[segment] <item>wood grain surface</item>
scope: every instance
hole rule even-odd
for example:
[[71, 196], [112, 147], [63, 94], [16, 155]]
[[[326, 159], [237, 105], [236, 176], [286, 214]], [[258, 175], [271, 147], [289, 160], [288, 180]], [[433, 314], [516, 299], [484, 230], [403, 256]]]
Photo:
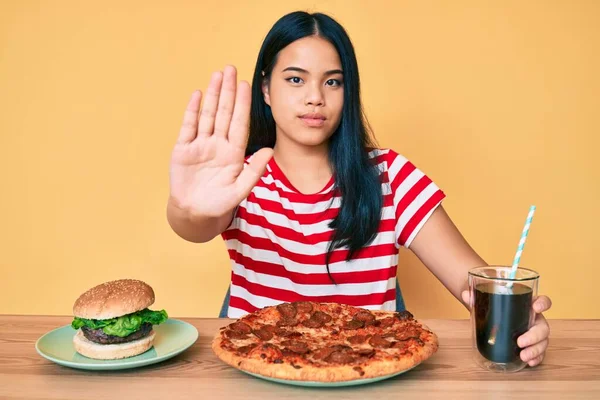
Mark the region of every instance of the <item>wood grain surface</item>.
[[70, 317], [0, 315], [0, 399], [92, 399], [96, 400], [169, 399], [325, 399], [436, 399], [522, 399], [537, 398], [560, 399], [600, 399], [600, 320], [551, 320], [550, 348], [542, 365], [511, 374], [501, 374], [485, 371], [473, 363], [469, 320], [423, 320], [439, 336], [440, 350], [427, 361], [405, 374], [373, 384], [344, 388], [306, 388], [278, 384], [251, 377], [224, 364], [213, 353], [209, 345], [218, 328], [232, 321], [224, 319], [206, 319], [180, 318], [195, 326], [199, 332], [199, 340], [184, 353], [158, 364], [129, 370], [113, 371], [87, 371], [68, 368], [50, 362], [38, 355], [35, 349], [35, 341], [46, 332], [71, 323]]

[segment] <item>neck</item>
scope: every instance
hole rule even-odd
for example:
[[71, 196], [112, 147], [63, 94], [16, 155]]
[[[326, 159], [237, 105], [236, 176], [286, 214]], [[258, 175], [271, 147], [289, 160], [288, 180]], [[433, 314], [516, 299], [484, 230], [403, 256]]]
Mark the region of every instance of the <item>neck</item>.
[[300, 191], [304, 193], [315, 192], [323, 188], [331, 178], [332, 173], [332, 169], [329, 162], [327, 142], [317, 146], [305, 146], [292, 141], [286, 140], [282, 134], [276, 142], [274, 149], [274, 158], [280, 168], [292, 184]]

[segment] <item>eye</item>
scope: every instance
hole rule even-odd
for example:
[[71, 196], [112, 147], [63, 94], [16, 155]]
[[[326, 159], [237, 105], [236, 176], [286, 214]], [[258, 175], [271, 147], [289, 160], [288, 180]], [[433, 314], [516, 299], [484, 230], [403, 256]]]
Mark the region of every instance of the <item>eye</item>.
[[326, 83], [327, 85], [336, 87], [337, 86], [341, 86], [342, 84], [343, 83], [339, 80], [335, 79], [329, 79]]
[[299, 84], [302, 83], [302, 79], [298, 77], [291, 77], [286, 79], [287, 81], [295, 84]]

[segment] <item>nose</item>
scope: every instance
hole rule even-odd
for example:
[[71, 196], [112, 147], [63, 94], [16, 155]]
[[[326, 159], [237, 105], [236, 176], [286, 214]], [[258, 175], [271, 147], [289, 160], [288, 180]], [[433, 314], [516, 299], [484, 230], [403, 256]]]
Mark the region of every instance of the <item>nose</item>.
[[324, 106], [324, 98], [321, 86], [317, 83], [314, 84], [305, 86], [307, 91], [305, 95], [305, 105], [318, 106]]

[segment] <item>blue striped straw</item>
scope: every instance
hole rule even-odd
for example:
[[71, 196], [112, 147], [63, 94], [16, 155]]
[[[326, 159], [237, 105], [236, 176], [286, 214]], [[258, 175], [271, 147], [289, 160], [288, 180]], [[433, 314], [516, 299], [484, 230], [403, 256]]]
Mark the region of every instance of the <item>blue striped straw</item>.
[[[512, 268], [509, 275], [510, 279], [514, 279], [517, 271], [518, 266], [525, 244], [526, 240], [533, 217], [536, 208], [533, 204], [530, 208], [523, 230], [516, 254], [513, 263]], [[512, 284], [509, 284], [509, 287], [512, 287]]]

